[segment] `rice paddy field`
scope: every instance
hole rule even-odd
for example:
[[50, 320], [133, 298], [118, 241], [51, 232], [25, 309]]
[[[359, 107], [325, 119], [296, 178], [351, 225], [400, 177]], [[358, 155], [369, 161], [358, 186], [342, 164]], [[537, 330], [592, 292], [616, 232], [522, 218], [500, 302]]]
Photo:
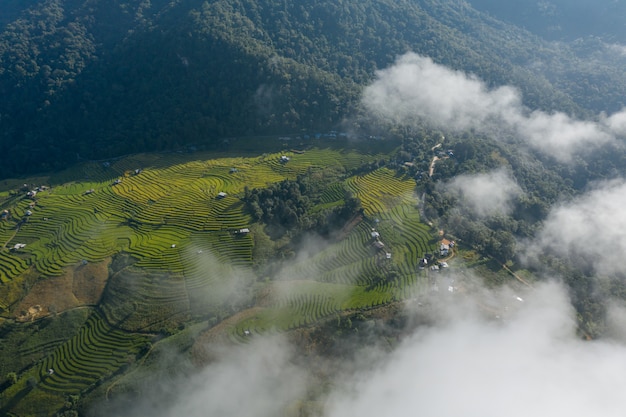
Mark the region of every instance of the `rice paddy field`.
[[[412, 178], [385, 167], [357, 176], [344, 175], [325, 190], [313, 211], [340, 205], [347, 191], [360, 199], [364, 211], [332, 241], [310, 243], [306, 250], [282, 261], [274, 276], [258, 277], [253, 267], [255, 248], [263, 225], [255, 225], [242, 200], [245, 187], [259, 188], [321, 168], [335, 167], [346, 173], [363, 165], [389, 157], [392, 147], [373, 142], [362, 146], [310, 143], [295, 149], [275, 144], [257, 152], [253, 143], [243, 141], [220, 153], [200, 152], [134, 155], [116, 160], [83, 163], [70, 170], [45, 177], [7, 181], [0, 193], [3, 214], [0, 223], [0, 316], [6, 321], [0, 328], [0, 414], [19, 416], [44, 415], [68, 408], [68, 398], [91, 392], [95, 387], [108, 384], [140, 363], [152, 344], [194, 323], [207, 322], [207, 329], [249, 308], [250, 313], [226, 326], [227, 337], [235, 343], [246, 343], [251, 336], [268, 332], [283, 332], [334, 317], [342, 312], [370, 308], [417, 296], [429, 287], [426, 272], [418, 269], [419, 260], [436, 249], [433, 231], [421, 221]], [[81, 279], [64, 279], [63, 293], [72, 309], [61, 311], [49, 297], [28, 297], [30, 305], [21, 302], [36, 283], [67, 275], [69, 270]], [[97, 277], [98, 272], [75, 272], [95, 263], [109, 263], [106, 277]], [[66, 329], [44, 338], [41, 329], [51, 326]], [[75, 317], [66, 327], [63, 319]], [[40, 333], [40, 338], [21, 337]], [[90, 297], [78, 297], [87, 291]]]

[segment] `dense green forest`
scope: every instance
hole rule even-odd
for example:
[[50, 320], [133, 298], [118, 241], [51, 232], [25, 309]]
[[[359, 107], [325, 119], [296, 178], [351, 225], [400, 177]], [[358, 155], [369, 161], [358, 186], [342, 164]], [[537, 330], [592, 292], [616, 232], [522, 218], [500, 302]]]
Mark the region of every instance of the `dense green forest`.
[[[371, 80], [376, 70], [390, 65], [398, 55], [412, 50], [450, 67], [475, 74], [493, 86], [512, 85], [520, 88], [529, 107], [561, 111], [584, 116], [621, 108], [626, 87], [619, 71], [600, 60], [588, 66], [573, 46], [555, 45], [475, 10], [464, 1], [423, 0], [417, 1], [384, 0], [340, 3], [320, 1], [288, 4], [276, 1], [120, 1], [114, 2], [49, 0], [25, 3], [5, 2], [0, 40], [0, 119], [2, 155], [0, 176], [6, 177], [62, 167], [81, 159], [96, 159], [138, 151], [172, 149], [191, 143], [204, 143], [215, 148], [222, 137], [336, 128], [357, 115], [361, 88]], [[538, 63], [544, 69], [537, 74]]]
[[469, 4], [498, 18], [515, 24], [548, 39], [570, 41], [585, 37], [592, 36], [600, 37], [615, 42], [624, 42], [626, 38], [626, 31], [622, 17], [626, 11], [626, 4], [618, 1], [568, 0], [534, 1], [525, 0], [512, 3], [506, 3], [495, 0], [469, 0]]

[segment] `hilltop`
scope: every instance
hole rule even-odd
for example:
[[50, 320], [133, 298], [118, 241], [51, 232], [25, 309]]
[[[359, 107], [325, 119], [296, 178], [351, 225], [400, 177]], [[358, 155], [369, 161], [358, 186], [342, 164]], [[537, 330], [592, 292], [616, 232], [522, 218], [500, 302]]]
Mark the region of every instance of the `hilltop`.
[[[358, 128], [367, 122], [358, 119], [360, 90], [373, 79], [376, 71], [392, 64], [397, 56], [409, 51], [432, 57], [439, 64], [474, 74], [493, 86], [512, 85], [520, 89], [529, 107], [580, 115], [619, 110], [626, 88], [619, 72], [600, 59], [591, 67], [578, 57], [575, 47], [553, 44], [524, 30], [481, 13], [463, 1], [423, 0], [384, 0], [342, 3], [315, 1], [295, 5], [270, 0], [121, 2], [52, 0], [4, 3], [0, 40], [0, 118], [2, 155], [0, 177], [57, 169], [84, 159], [98, 159], [134, 152], [169, 149], [207, 139], [217, 149], [224, 136], [294, 132], [310, 129]], [[585, 79], [594, 79], [593, 85], [580, 82]]]

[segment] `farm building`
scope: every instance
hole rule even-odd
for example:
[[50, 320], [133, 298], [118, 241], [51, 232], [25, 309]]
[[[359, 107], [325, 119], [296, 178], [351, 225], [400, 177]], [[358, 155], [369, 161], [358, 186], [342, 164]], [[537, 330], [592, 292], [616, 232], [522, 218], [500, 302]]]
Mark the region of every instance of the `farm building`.
[[283, 154], [280, 158], [280, 162], [285, 163], [289, 161], [291, 159], [288, 156], [284, 155]]
[[228, 194], [224, 192], [220, 192], [217, 194], [217, 198], [225, 198], [227, 195]]
[[425, 258], [424, 258], [420, 260], [419, 267], [421, 269], [423, 269], [428, 266], [428, 260]]
[[236, 233], [241, 234], [246, 234], [250, 233], [250, 232], [249, 228], [241, 228], [243, 229], [239, 229]]
[[384, 244], [384, 243], [378, 240], [374, 242], [373, 245], [375, 247], [378, 249], [383, 249], [385, 245]]

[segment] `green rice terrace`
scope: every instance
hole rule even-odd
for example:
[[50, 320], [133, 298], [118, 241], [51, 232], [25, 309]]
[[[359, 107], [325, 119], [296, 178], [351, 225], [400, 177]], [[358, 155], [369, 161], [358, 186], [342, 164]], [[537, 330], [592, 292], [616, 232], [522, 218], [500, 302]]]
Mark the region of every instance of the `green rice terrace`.
[[[379, 161], [389, 160], [398, 144], [372, 140], [354, 145], [336, 140], [287, 143], [268, 138], [262, 145], [259, 140], [233, 139], [227, 151], [209, 152], [201, 151], [134, 155], [115, 160], [81, 163], [67, 172], [0, 183], [0, 352], [0, 414], [19, 416], [44, 415], [70, 409], [75, 399], [100, 389], [114, 395], [118, 380], [148, 363], [153, 348], [193, 327], [197, 337], [218, 327], [224, 340], [243, 344], [256, 334], [287, 331], [336, 317], [344, 312], [366, 309], [416, 297], [428, 290], [428, 269], [420, 268], [420, 261], [439, 246], [439, 235], [420, 219], [414, 178]], [[269, 200], [254, 200], [257, 191], [282, 184], [300, 190], [311, 189], [301, 200], [306, 210], [284, 208], [294, 220], [292, 229], [272, 225], [271, 216], [278, 216], [278, 208]], [[286, 198], [278, 202], [286, 207], [294, 202]], [[314, 233], [323, 220], [325, 233]]]

